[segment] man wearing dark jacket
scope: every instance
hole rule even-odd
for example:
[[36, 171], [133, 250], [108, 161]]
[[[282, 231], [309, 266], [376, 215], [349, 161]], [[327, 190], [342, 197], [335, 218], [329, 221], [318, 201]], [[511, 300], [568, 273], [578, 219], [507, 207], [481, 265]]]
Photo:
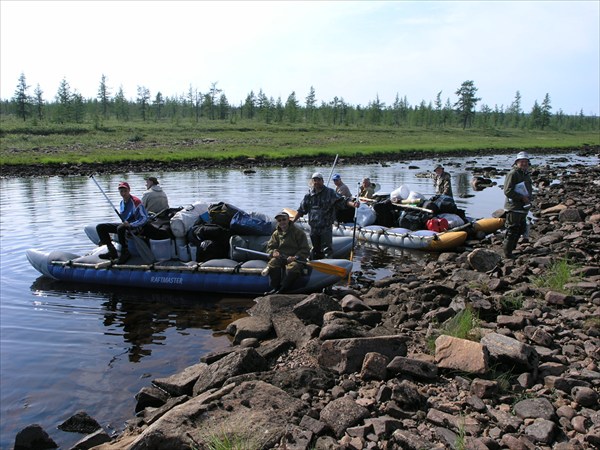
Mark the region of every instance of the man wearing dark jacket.
[[270, 294], [288, 291], [293, 284], [301, 274], [303, 266], [298, 260], [305, 260], [309, 257], [310, 249], [307, 237], [304, 231], [296, 227], [289, 219], [289, 216], [284, 210], [275, 216], [277, 223], [277, 227], [267, 244], [267, 251], [271, 258], [269, 261], [267, 271], [270, 277], [270, 285], [272, 290], [267, 293]]
[[312, 187], [302, 200], [298, 212], [294, 218], [294, 222], [303, 215], [308, 214], [308, 221], [310, 228], [310, 237], [313, 248], [313, 252], [312, 259], [329, 258], [333, 255], [332, 242], [332, 226], [334, 222], [336, 209], [340, 209], [348, 207], [358, 207], [358, 203], [351, 200], [345, 197], [340, 196], [332, 189], [325, 186], [323, 180], [323, 175], [317, 172], [312, 175], [311, 179]]
[[532, 192], [532, 182], [529, 171], [530, 160], [529, 155], [525, 152], [520, 152], [516, 157], [513, 167], [506, 177], [504, 187], [504, 193], [506, 197], [504, 208], [506, 212], [505, 224], [506, 232], [503, 247], [504, 254], [506, 258], [513, 258], [513, 252], [516, 247], [520, 236], [524, 234], [527, 227], [526, 218], [531, 206]]

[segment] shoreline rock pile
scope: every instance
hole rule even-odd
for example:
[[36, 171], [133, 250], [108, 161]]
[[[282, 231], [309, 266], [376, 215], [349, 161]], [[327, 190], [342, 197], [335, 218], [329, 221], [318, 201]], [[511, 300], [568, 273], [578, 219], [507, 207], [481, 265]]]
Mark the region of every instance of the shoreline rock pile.
[[[328, 449], [445, 449], [580, 450], [600, 447], [600, 167], [537, 168], [533, 178], [538, 191], [534, 211], [535, 220], [528, 238], [520, 242], [513, 260], [501, 258], [501, 233], [468, 242], [462, 252], [441, 254], [436, 261], [399, 261], [394, 275], [361, 288], [306, 295], [275, 295], [258, 298], [247, 316], [232, 323], [227, 330], [234, 338], [228, 350], [203, 356], [199, 363], [171, 376], [155, 379], [137, 394], [136, 414], [122, 434], [112, 439], [101, 429], [83, 438], [74, 448], [119, 449], [202, 449], [223, 438], [245, 443], [235, 448]], [[576, 267], [573, 278], [561, 287], [546, 287], [550, 269], [562, 261]], [[17, 437], [15, 448], [32, 448], [23, 438]]]

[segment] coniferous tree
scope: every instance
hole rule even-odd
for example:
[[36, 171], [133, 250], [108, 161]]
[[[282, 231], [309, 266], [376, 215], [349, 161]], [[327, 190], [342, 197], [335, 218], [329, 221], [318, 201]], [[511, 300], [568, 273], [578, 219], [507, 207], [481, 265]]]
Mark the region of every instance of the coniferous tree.
[[123, 88], [121, 85], [114, 99], [115, 107], [115, 113], [118, 120], [122, 120], [127, 121], [129, 120], [129, 114], [128, 103], [126, 99], [124, 93]]
[[230, 114], [229, 115], [230, 109], [229, 104], [225, 94], [223, 93], [222, 93], [219, 98], [218, 109], [218, 116], [220, 120], [226, 120]]
[[305, 120], [310, 123], [314, 123], [315, 117], [316, 94], [313, 86], [311, 86], [308, 94], [305, 100]]
[[530, 113], [529, 122], [530, 120], [530, 128], [541, 128], [542, 126], [542, 110], [537, 101], [536, 99]]
[[290, 123], [295, 123], [297, 119], [299, 105], [298, 101], [296, 97], [295, 91], [291, 91], [293, 92], [289, 95], [285, 105], [285, 115], [287, 119]]
[[103, 73], [102, 75], [97, 97], [100, 103], [101, 108], [102, 112], [102, 115], [105, 119], [108, 118], [108, 112], [110, 100], [110, 94], [109, 89], [106, 83], [106, 77]]
[[44, 116], [44, 107], [43, 92], [39, 84], [38, 83], [34, 91], [34, 103], [37, 119], [42, 120]]
[[143, 86], [137, 86], [137, 101], [142, 119], [145, 123], [148, 113], [149, 103], [150, 98], [151, 98], [149, 89]]
[[217, 88], [217, 86], [218, 82], [212, 82], [211, 87], [209, 91], [210, 101], [208, 105], [207, 104], [209, 111], [209, 116], [211, 120], [214, 120], [216, 115], [215, 112], [216, 107], [217, 97], [222, 91], [222, 90]]
[[285, 108], [282, 101], [281, 97], [279, 96], [276, 103], [275, 108], [275, 122], [282, 123], [284, 119], [285, 113]]
[[75, 91], [71, 96], [72, 112], [72, 119], [77, 123], [83, 123], [85, 118], [85, 104], [84, 100], [82, 96], [79, 92]]
[[72, 117], [72, 96], [69, 84], [66, 80], [66, 78], [63, 78], [60, 83], [56, 98], [57, 105], [56, 114], [56, 120], [60, 123], [64, 123], [70, 121]]
[[552, 108], [550, 102], [550, 97], [547, 92], [541, 106], [541, 128], [544, 129], [550, 125], [551, 119], [552, 114], [550, 113]]
[[509, 108], [510, 121], [509, 125], [518, 128], [520, 124], [522, 110], [521, 109], [521, 103], [522, 99], [521, 96], [520, 91], [516, 91], [515, 97]]
[[165, 103], [165, 101], [161, 92], [157, 92], [157, 93], [153, 102], [153, 106], [155, 113], [155, 120], [159, 121], [162, 117], [162, 113]]
[[463, 129], [470, 125], [475, 115], [475, 107], [477, 103], [481, 99], [476, 97], [475, 95], [478, 89], [474, 85], [474, 83], [471, 79], [462, 83], [461, 87], [456, 91], [456, 95], [459, 97], [454, 106], [457, 110]]
[[242, 108], [243, 111], [242, 116], [252, 120], [256, 116], [256, 104], [257, 100], [253, 91], [250, 91], [246, 98]]
[[30, 100], [27, 91], [29, 87], [26, 83], [26, 78], [24, 74], [25, 73], [21, 73], [18, 82], [17, 88], [14, 95], [13, 100], [16, 105], [16, 109], [17, 117], [21, 118], [24, 122], [30, 114]]

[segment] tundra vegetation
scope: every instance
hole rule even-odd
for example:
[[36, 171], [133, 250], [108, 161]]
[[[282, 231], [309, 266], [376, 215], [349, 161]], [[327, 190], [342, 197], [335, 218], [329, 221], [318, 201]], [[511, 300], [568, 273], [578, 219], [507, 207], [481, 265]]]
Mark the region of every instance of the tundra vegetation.
[[204, 93], [190, 86], [188, 92], [170, 97], [158, 92], [153, 96], [145, 86], [138, 86], [136, 99], [127, 99], [121, 87], [113, 96], [106, 77], [102, 76], [96, 98], [84, 98], [63, 79], [53, 100], [48, 102], [38, 84], [32, 94], [23, 73], [18, 81], [13, 99], [0, 101], [0, 164], [97, 163], [145, 160], [167, 162], [206, 158], [226, 161], [237, 158], [258, 157], [268, 159], [329, 156], [338, 154], [342, 157], [364, 156], [413, 151], [442, 152], [503, 149], [569, 148], [600, 144], [600, 119], [596, 116], [585, 116], [582, 110], [577, 114], [566, 114], [561, 109], [553, 113], [549, 93], [539, 104], [537, 100], [530, 111], [524, 111], [519, 90], [508, 106], [489, 106], [480, 102], [474, 82], [467, 80], [455, 91], [456, 99], [442, 101], [442, 92], [437, 93], [436, 100], [413, 105], [398, 94], [390, 106], [377, 97], [365, 106], [348, 104], [341, 96], [318, 104], [313, 86], [303, 102], [293, 91], [285, 101], [267, 96], [261, 89], [256, 95], [252, 90], [240, 105], [232, 105], [216, 82]]

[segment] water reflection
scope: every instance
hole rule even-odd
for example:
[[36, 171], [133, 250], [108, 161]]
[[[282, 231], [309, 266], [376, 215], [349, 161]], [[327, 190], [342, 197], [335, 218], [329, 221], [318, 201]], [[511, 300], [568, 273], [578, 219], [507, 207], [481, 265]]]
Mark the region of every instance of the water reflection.
[[[151, 356], [153, 347], [163, 344], [166, 338], [165, 333], [170, 327], [182, 335], [189, 334], [189, 329], [206, 329], [220, 335], [231, 322], [247, 315], [247, 310], [255, 304], [252, 299], [237, 297], [232, 298], [203, 294], [200, 303], [198, 298], [199, 294], [187, 293], [160, 292], [149, 290], [136, 290], [124, 288], [112, 288], [74, 283], [66, 283], [40, 276], [31, 286], [32, 292], [39, 298], [49, 297], [82, 299], [88, 297], [101, 301], [95, 305], [103, 316], [102, 323], [105, 329], [104, 334], [112, 336], [122, 336], [124, 343], [128, 344], [126, 353], [130, 362], [135, 363], [140, 362], [142, 358]], [[70, 308], [83, 310], [84, 306], [64, 305]]]

